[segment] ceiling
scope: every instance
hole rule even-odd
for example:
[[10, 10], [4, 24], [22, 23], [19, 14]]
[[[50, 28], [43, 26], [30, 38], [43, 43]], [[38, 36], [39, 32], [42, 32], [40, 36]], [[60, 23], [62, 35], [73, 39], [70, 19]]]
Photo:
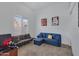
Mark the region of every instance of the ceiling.
[[70, 4], [70, 2], [23, 2], [24, 6], [26, 6], [32, 10], [37, 11], [38, 11], [42, 9], [46, 8], [50, 6], [63, 6], [67, 8], [69, 8]]
[[23, 6], [28, 8], [33, 11], [38, 11], [46, 8], [50, 6], [54, 6], [52, 7], [56, 6], [60, 6], [58, 7], [65, 6], [63, 7], [68, 9], [71, 3], [72, 2], [6, 2], [8, 3], [4, 2], [2, 2], [1, 1], [0, 6]]
[[51, 5], [51, 3], [45, 2], [24, 2], [25, 6], [26, 5], [33, 10], [38, 10], [46, 7], [50, 5]]

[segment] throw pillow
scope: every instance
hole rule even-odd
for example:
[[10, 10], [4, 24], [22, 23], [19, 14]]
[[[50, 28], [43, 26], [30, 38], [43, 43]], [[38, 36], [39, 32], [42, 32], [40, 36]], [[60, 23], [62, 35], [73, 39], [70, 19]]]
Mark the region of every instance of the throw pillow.
[[48, 39], [52, 39], [52, 35], [49, 34], [48, 37]]
[[12, 38], [6, 38], [6, 40], [4, 40], [3, 45], [4, 46], [8, 46], [9, 44], [12, 40]]

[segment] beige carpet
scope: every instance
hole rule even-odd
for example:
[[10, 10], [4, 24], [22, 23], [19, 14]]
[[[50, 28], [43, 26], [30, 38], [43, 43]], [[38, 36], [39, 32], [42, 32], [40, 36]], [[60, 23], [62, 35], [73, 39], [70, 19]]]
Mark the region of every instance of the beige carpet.
[[19, 56], [72, 56], [72, 49], [69, 47], [67, 47], [63, 46], [65, 47], [61, 46], [63, 47], [58, 47], [46, 44], [42, 44], [41, 46], [34, 45], [33, 42], [31, 42], [19, 48], [18, 53]]

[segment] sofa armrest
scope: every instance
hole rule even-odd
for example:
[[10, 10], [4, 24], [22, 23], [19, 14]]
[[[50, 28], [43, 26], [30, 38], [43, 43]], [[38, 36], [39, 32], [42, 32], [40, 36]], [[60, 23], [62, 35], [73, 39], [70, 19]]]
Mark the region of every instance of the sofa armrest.
[[61, 35], [55, 35], [54, 39], [56, 39], [60, 44], [61, 42]]
[[61, 39], [61, 35], [55, 35], [55, 37], [53, 38], [60, 40]]
[[37, 38], [41, 38], [42, 37], [42, 33], [41, 33], [37, 35]]

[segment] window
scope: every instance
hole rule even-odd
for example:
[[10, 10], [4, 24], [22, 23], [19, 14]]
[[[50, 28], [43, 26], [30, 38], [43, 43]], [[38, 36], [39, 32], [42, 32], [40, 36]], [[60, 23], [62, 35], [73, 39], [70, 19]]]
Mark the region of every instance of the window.
[[15, 34], [20, 35], [20, 34], [24, 34], [28, 33], [28, 21], [25, 17], [21, 16], [17, 16], [14, 18], [14, 20], [15, 18], [14, 23]]

